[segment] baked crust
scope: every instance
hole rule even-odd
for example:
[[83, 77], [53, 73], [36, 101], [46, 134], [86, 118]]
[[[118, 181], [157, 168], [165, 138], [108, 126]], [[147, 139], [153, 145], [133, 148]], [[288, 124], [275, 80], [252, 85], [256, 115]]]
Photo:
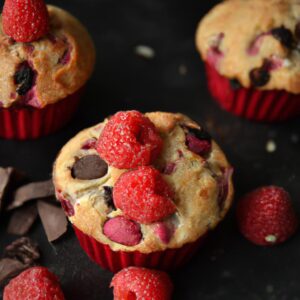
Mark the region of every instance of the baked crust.
[[[225, 1], [217, 5], [203, 18], [198, 27], [196, 35], [196, 45], [204, 61], [208, 61], [208, 54], [210, 49], [216, 45], [218, 36], [223, 35], [222, 39], [218, 47], [223, 56], [218, 63], [216, 67], [219, 73], [227, 78], [239, 80], [242, 86], [247, 88], [251, 86], [249, 75], [251, 70], [261, 67], [266, 59], [274, 58], [282, 65], [270, 72], [270, 79], [268, 83], [258, 88], [266, 90], [284, 90], [296, 94], [300, 93], [300, 56], [299, 47], [300, 41], [296, 39], [295, 29], [300, 20], [300, 8], [299, 1], [295, 0], [231, 0]], [[282, 26], [290, 30], [295, 40], [295, 44], [293, 48], [289, 49], [283, 45], [280, 41], [269, 33], [274, 29]], [[258, 49], [251, 49], [256, 41]]]
[[[57, 7], [49, 5], [48, 8], [50, 16], [50, 31], [48, 35], [38, 41], [30, 43], [17, 43], [3, 33], [1, 25], [0, 32], [0, 98], [2, 107], [8, 107], [22, 103], [25, 97], [30, 98], [29, 105], [41, 108], [49, 104], [51, 104], [63, 99], [80, 89], [86, 82], [91, 75], [95, 61], [95, 50], [93, 42], [88, 32], [77, 19], [67, 12]], [[35, 74], [34, 84], [28, 95], [20, 95], [16, 92], [17, 86], [14, 80], [14, 76], [20, 65], [26, 61], [33, 70]]]
[[71, 169], [75, 160], [86, 155], [97, 153], [95, 149], [85, 150], [81, 148], [87, 141], [98, 137], [107, 121], [82, 131], [65, 145], [58, 156], [54, 166], [53, 177], [58, 198], [64, 197], [74, 205], [75, 214], [69, 218], [72, 223], [83, 232], [102, 243], [107, 244], [115, 251], [119, 250], [132, 251], [137, 250], [144, 253], [163, 250], [170, 248], [178, 248], [187, 243], [195, 241], [212, 229], [224, 218], [233, 200], [233, 185], [230, 171], [228, 178], [228, 191], [227, 196], [222, 206], [218, 205], [219, 186], [218, 181], [223, 175], [225, 170], [232, 170], [224, 154], [215, 142], [212, 143], [212, 150], [208, 158], [204, 159], [190, 151], [185, 144], [185, 136], [184, 127], [195, 128], [200, 128], [197, 124], [182, 114], [157, 112], [146, 114], [157, 128], [164, 142], [163, 151], [153, 165], [161, 171], [169, 162], [176, 163], [176, 168], [172, 174], [163, 176], [173, 189], [175, 193], [174, 201], [177, 208], [176, 214], [168, 218], [163, 222], [171, 223], [177, 227], [168, 245], [163, 243], [154, 232], [155, 224], [146, 225], [141, 224], [143, 239], [140, 244], [128, 247], [109, 240], [102, 232], [103, 225], [108, 218], [122, 215], [122, 210], [111, 211], [103, 199], [103, 186], [113, 186], [119, 177], [125, 170], [120, 170], [109, 166], [107, 174], [100, 179], [88, 180], [80, 180], [72, 178]]

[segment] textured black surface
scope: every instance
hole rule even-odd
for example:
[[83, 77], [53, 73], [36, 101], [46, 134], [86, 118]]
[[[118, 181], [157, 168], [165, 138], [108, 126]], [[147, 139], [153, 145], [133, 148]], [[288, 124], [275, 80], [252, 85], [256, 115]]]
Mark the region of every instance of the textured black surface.
[[[299, 189], [300, 173], [299, 142], [292, 142], [292, 135], [300, 136], [299, 121], [293, 121], [279, 125], [254, 124], [234, 117], [220, 110], [212, 100], [207, 91], [203, 66], [195, 50], [194, 41], [195, 28], [199, 19], [217, 1], [137, 0], [126, 1], [116, 0], [59, 0], [51, 2], [71, 11], [88, 27], [95, 40], [98, 53], [98, 59], [95, 73], [89, 84], [79, 112], [69, 126], [57, 134], [36, 141], [22, 142], [0, 140], [0, 165], [7, 166], [12, 165], [24, 170], [34, 179], [41, 180], [49, 178], [53, 161], [60, 148], [79, 130], [99, 122], [107, 115], [121, 109], [180, 111], [187, 114], [204, 125], [224, 149], [235, 168], [236, 198], [258, 185], [275, 184], [285, 187], [292, 195], [297, 211], [300, 212], [300, 193]], [[253, 246], [240, 235], [236, 228], [233, 209], [225, 222], [216, 231], [188, 266], [172, 275], [175, 285], [175, 299], [204, 299], [208, 300], [223, 299], [270, 299], [291, 300], [300, 299], [299, 271], [300, 263], [299, 255], [300, 245], [299, 234], [282, 246], [269, 249]], [[112, 275], [90, 262], [79, 246], [72, 230], [63, 238], [52, 246], [47, 242], [41, 226], [38, 221], [29, 235], [40, 243], [43, 255], [42, 264], [48, 267], [59, 276], [67, 299], [76, 300], [112, 299], [112, 294], [108, 286]], [[156, 57], [151, 60], [144, 60], [134, 54], [133, 47], [138, 44], [148, 44], [156, 50]], [[4, 234], [5, 221], [1, 219], [0, 228], [0, 250], [16, 237]], [[265, 150], [266, 141], [273, 138], [277, 145], [277, 151], [271, 154]], [[187, 69], [187, 73], [184, 77], [177, 71], [182, 63]]]

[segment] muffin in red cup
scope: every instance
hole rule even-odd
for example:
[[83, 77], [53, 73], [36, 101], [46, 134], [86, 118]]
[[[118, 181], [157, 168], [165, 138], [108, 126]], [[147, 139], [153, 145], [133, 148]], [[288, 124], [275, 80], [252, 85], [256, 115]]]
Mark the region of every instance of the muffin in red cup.
[[256, 121], [271, 122], [283, 121], [300, 115], [300, 63], [299, 54], [300, 32], [300, 9], [298, 1], [292, 0], [273, 0], [269, 1], [261, 0], [233, 0], [223, 2], [215, 6], [200, 22], [196, 35], [196, 44], [206, 66], [209, 91], [222, 108], [238, 116]]
[[81, 245], [90, 258], [101, 266], [114, 272], [129, 266], [138, 266], [163, 269], [174, 269], [185, 263], [196, 251], [207, 235], [225, 216], [231, 205], [233, 197], [232, 168], [220, 148], [198, 124], [181, 114], [158, 112], [142, 114], [136, 110], [118, 113], [101, 123], [82, 131], [65, 145], [58, 156], [54, 166], [53, 177], [56, 193], [75, 231]]
[[[26, 25], [15, 24], [10, 24], [11, 20], [18, 20], [23, 18], [21, 10], [23, 3], [18, 7], [14, 7], [14, 0], [6, 0], [1, 18], [0, 37], [1, 42], [0, 53], [0, 137], [10, 139], [32, 139], [47, 135], [57, 130], [67, 123], [75, 112], [84, 87], [92, 72], [95, 61], [95, 51], [93, 42], [88, 32], [78, 20], [67, 12], [57, 7], [47, 6], [41, 1], [24, 1], [24, 3], [39, 3], [41, 12], [44, 4], [44, 14], [35, 16], [35, 19], [42, 20], [41, 23], [34, 24], [38, 30], [39, 26], [45, 27], [30, 34]], [[11, 28], [17, 28], [16, 33], [10, 31]], [[27, 14], [23, 19], [29, 20]], [[37, 33], [42, 36], [33, 35]]]

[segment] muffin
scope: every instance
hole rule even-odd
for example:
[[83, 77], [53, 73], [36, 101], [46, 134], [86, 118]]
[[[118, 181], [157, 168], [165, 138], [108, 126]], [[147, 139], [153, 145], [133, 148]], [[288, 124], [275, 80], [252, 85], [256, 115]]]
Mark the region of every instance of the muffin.
[[196, 41], [197, 47], [205, 63], [210, 91], [222, 108], [234, 114], [251, 120], [268, 122], [283, 121], [300, 115], [300, 54], [299, 50], [300, 34], [300, 6], [297, 0], [232, 0], [222, 2], [213, 8], [203, 19], [200, 23], [196, 35]]
[[76, 233], [82, 247], [91, 259], [103, 267], [115, 272], [130, 265], [164, 269], [177, 268], [187, 261], [197, 249], [207, 235], [225, 216], [231, 205], [233, 197], [232, 168], [220, 148], [198, 124], [182, 114], [155, 112], [143, 114], [136, 111], [119, 112], [101, 123], [82, 131], [67, 143], [60, 152], [54, 165], [53, 178], [57, 197], [60, 201]]
[[[0, 137], [6, 138], [27, 139], [37, 138], [56, 131], [69, 121], [76, 110], [78, 103], [86, 82], [91, 75], [95, 61], [95, 49], [90, 36], [87, 31], [79, 21], [67, 12], [55, 6], [45, 6], [45, 14], [36, 18], [40, 17], [42, 25], [38, 22], [37, 27], [44, 26], [41, 30], [42, 36], [31, 35], [20, 24], [10, 24], [11, 10], [15, 13], [19, 13], [18, 17], [22, 19], [23, 12], [16, 12], [17, 8], [11, 7], [11, 1], [7, 0], [4, 7], [0, 22], [0, 75]], [[7, 28], [17, 28], [16, 37], [18, 41], [9, 36], [5, 32], [14, 35]], [[23, 30], [29, 35], [28, 39], [19, 33]], [[18, 18], [14, 16], [13, 22], [17, 22]], [[25, 40], [31, 42], [21, 42]]]

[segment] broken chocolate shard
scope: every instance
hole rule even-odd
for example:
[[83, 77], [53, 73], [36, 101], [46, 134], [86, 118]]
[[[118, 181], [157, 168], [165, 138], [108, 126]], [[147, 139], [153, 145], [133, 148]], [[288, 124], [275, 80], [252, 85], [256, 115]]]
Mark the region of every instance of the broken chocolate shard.
[[108, 167], [107, 163], [103, 160], [102, 160], [100, 156], [95, 154], [93, 155], [88, 155], [81, 158], [77, 160], [74, 164], [72, 168], [72, 177], [77, 179], [84, 180], [89, 180], [101, 178], [107, 174]]
[[63, 210], [61, 208], [43, 201], [38, 201], [37, 205], [38, 211], [40, 217], [45, 231], [49, 242], [52, 242], [56, 240], [64, 234], [67, 230], [67, 220]]
[[13, 168], [9, 167], [8, 168], [4, 168], [0, 167], [0, 212], [3, 205], [3, 200], [8, 187], [12, 177], [13, 172]]
[[20, 207], [28, 201], [38, 199], [51, 197], [55, 195], [55, 192], [52, 180], [46, 180], [48, 181], [35, 182], [22, 186], [16, 190], [14, 196], [13, 200], [8, 207], [7, 210], [11, 210]]
[[4, 258], [0, 260], [0, 286], [4, 286], [8, 281], [10, 279], [16, 276], [28, 267], [29, 266], [25, 265], [19, 261], [14, 259], [6, 258]]
[[37, 244], [27, 237], [22, 237], [16, 240], [5, 248], [4, 257], [13, 259], [17, 260], [26, 265], [33, 265], [40, 257], [40, 255]]
[[10, 219], [7, 231], [10, 234], [18, 235], [22, 235], [27, 234], [37, 217], [37, 210], [36, 205], [35, 203], [31, 203], [14, 211]]

